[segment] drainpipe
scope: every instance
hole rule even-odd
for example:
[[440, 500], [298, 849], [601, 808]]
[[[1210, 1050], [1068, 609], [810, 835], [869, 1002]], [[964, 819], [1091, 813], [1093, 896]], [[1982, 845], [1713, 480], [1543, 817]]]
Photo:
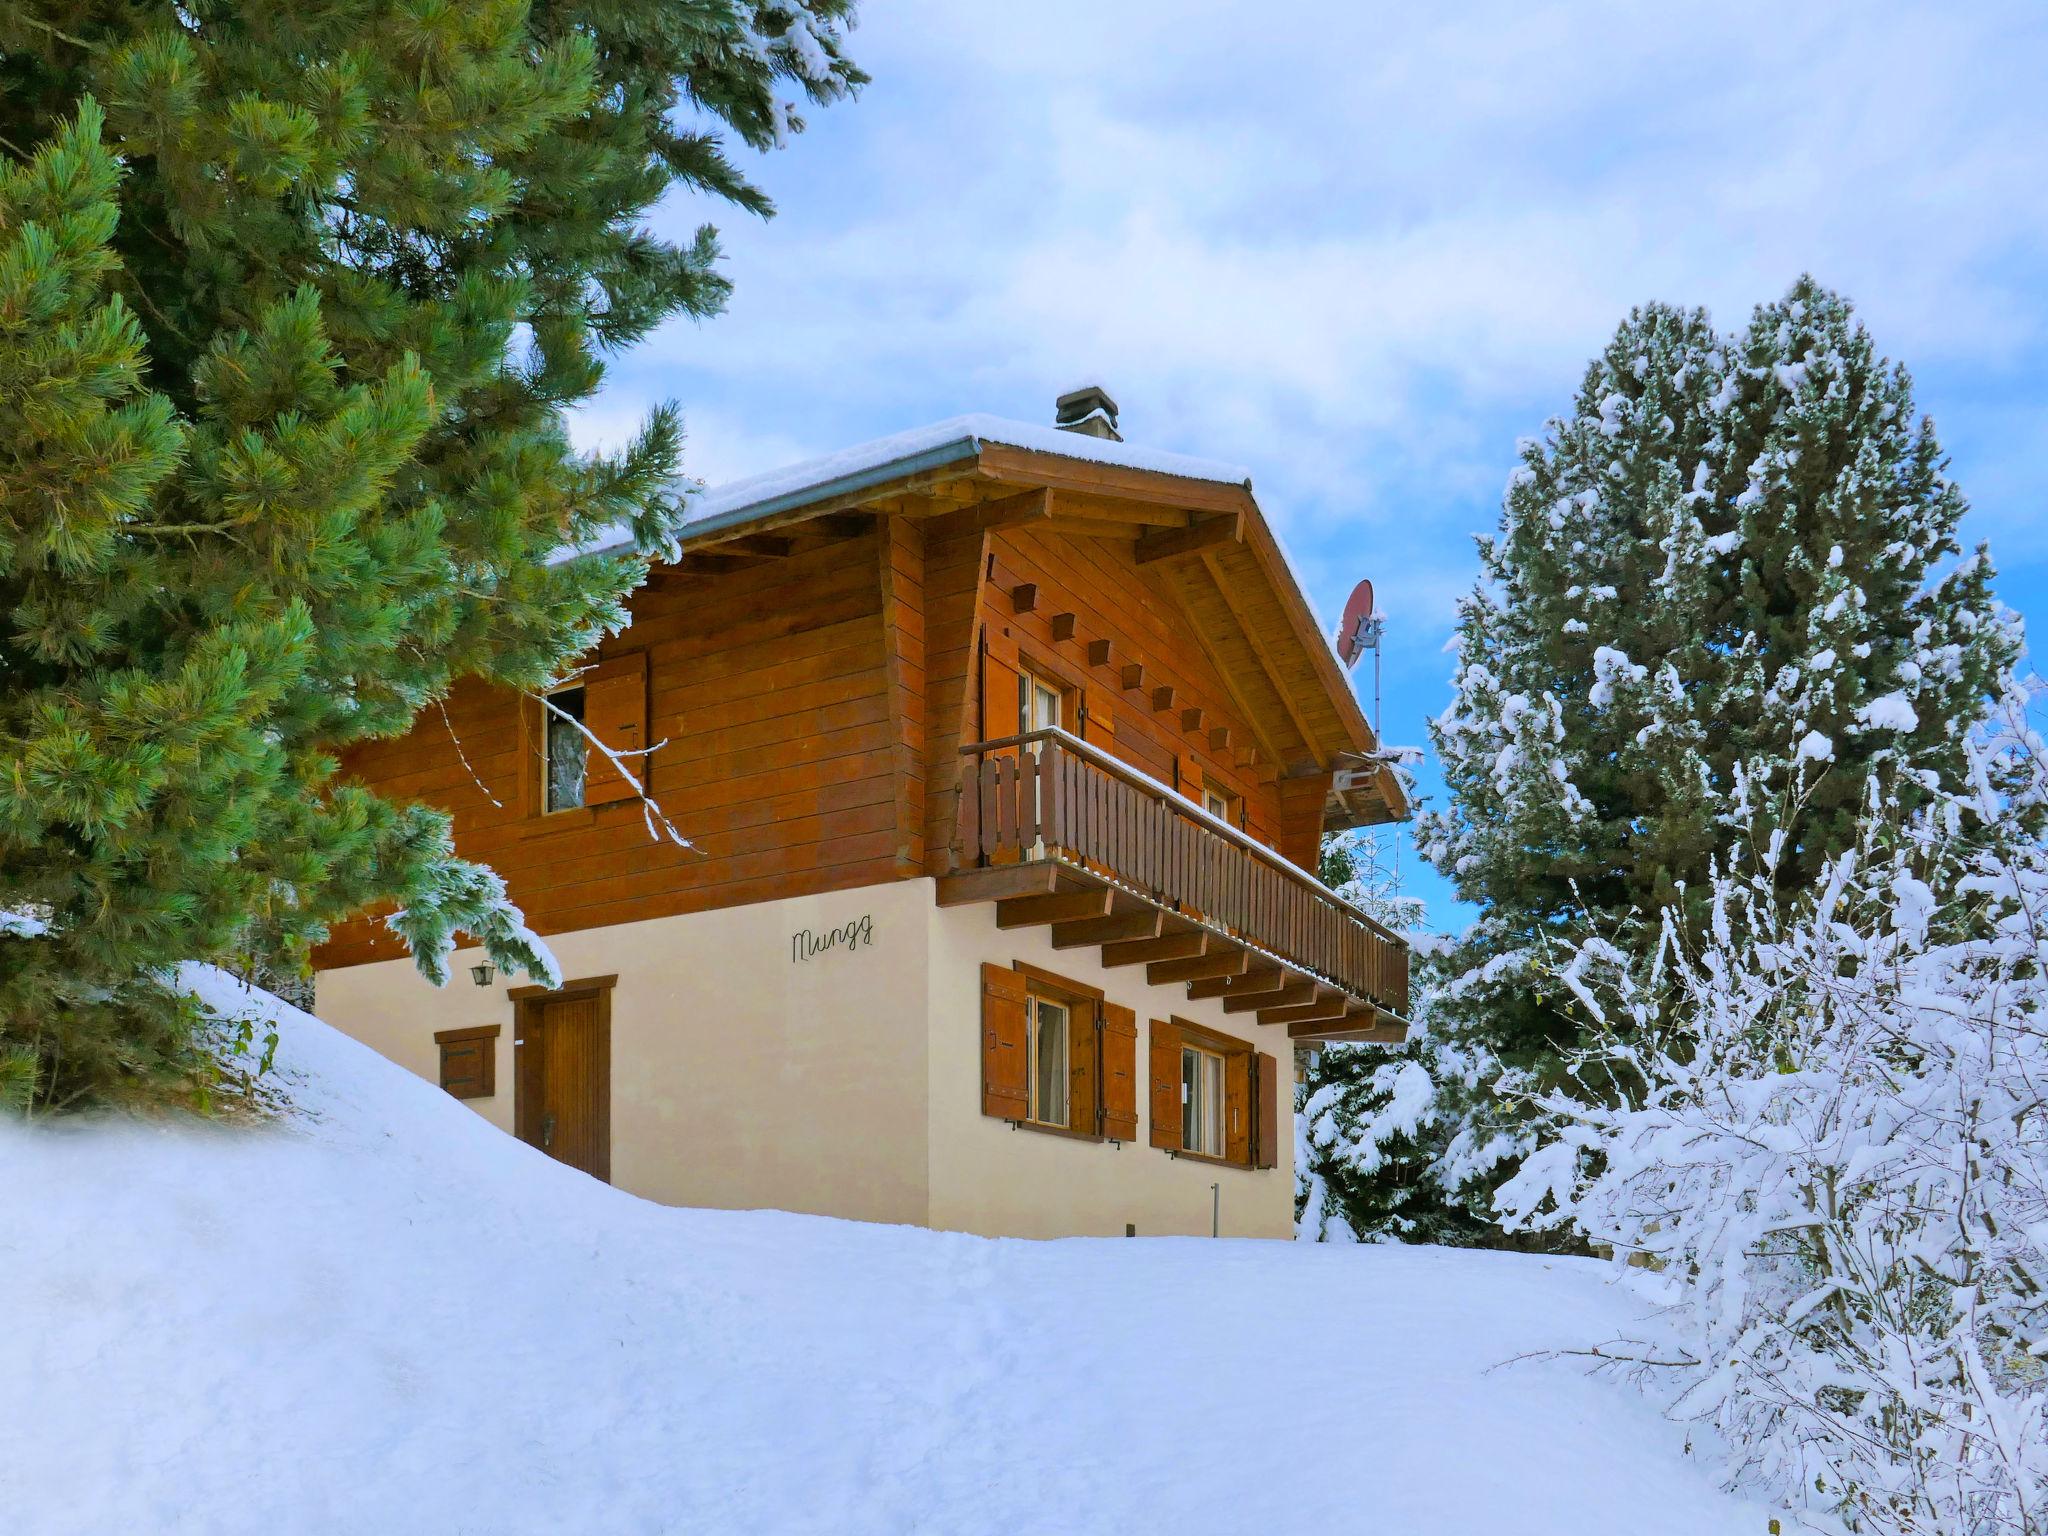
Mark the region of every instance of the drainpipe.
[[1220, 1234], [1220, 1183], [1212, 1183], [1212, 1238], [1217, 1238]]

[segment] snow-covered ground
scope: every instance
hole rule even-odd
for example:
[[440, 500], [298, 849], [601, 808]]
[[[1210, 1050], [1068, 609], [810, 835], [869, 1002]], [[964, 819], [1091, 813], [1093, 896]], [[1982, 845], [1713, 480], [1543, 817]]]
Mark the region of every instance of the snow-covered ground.
[[1569, 1536], [1762, 1532], [1765, 1512], [1726, 1497], [1641, 1397], [1566, 1360], [1517, 1357], [1600, 1341], [1626, 1328], [1631, 1306], [1586, 1263], [1433, 1250], [1170, 1239], [1003, 1242], [786, 1215], [667, 1210], [607, 1189], [504, 1136], [451, 1099], [313, 1020], [200, 972], [194, 984], [230, 1010], [275, 1009], [294, 1114], [273, 1127], [103, 1125], [0, 1130], [0, 1527], [15, 1536], [49, 1532], [1005, 1532], [1345, 1532]]

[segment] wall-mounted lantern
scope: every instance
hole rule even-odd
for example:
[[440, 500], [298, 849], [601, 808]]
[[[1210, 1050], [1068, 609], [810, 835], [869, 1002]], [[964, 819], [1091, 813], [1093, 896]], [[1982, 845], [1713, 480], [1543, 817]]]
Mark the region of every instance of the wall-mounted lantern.
[[474, 983], [479, 987], [488, 987], [494, 982], [496, 971], [494, 964], [487, 960], [473, 965], [470, 970]]

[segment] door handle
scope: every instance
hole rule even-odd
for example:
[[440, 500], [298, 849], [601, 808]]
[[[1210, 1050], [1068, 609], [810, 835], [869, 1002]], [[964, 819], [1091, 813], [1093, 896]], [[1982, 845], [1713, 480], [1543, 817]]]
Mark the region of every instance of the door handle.
[[541, 1139], [540, 1144], [544, 1150], [550, 1149], [557, 1119], [553, 1113], [544, 1115], [541, 1126]]

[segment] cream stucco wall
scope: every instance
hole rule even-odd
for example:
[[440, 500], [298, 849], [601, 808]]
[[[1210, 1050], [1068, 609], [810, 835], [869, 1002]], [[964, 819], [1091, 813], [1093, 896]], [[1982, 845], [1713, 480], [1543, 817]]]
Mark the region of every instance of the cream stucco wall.
[[[559, 934], [547, 939], [567, 979], [616, 974], [611, 1003], [612, 1181], [621, 1188], [666, 1203], [737, 1208], [774, 1207], [869, 1220], [922, 1223], [926, 1213], [925, 1006], [931, 886], [922, 880]], [[326, 971], [317, 978], [316, 1009], [323, 1018], [429, 1080], [438, 1080], [437, 1030], [500, 1022], [494, 1097], [465, 1101], [509, 1133], [514, 1122], [513, 1011], [504, 977], [487, 990], [470, 981], [464, 952], [448, 988], [436, 991], [403, 960]], [[821, 933], [866, 915], [873, 943], [792, 960], [792, 937], [804, 929]]]
[[[1226, 1015], [1218, 1001], [1190, 1002], [1184, 985], [1148, 986], [1141, 966], [1103, 967], [1098, 948], [1054, 950], [1048, 927], [1000, 931], [992, 904], [933, 909], [929, 1149], [930, 1225], [996, 1236], [1123, 1235], [1128, 1223], [1141, 1235], [1209, 1235], [1213, 1199], [1217, 1199], [1220, 1235], [1285, 1238], [1293, 1235], [1293, 1137], [1282, 1125], [1278, 1168], [1255, 1170], [1177, 1158], [1149, 1145], [1148, 1045], [1151, 1021], [1177, 1016], [1248, 1041], [1280, 1063], [1279, 1104], [1285, 1115], [1293, 1104], [1293, 1053], [1283, 1026], [1258, 1027], [1250, 1015]], [[1138, 1132], [1135, 1139], [1120, 1146], [1034, 1131], [980, 1114], [980, 964], [1026, 962], [1093, 988], [1137, 1013]]]
[[[741, 1208], [771, 1207], [996, 1235], [1033, 1236], [1209, 1233], [1214, 1184], [1225, 1236], [1292, 1235], [1292, 1136], [1282, 1129], [1279, 1168], [1256, 1171], [1179, 1159], [1149, 1146], [1146, 1044], [1151, 1020], [1176, 1014], [1252, 1042], [1280, 1063], [1282, 1110], [1292, 1104], [1293, 1058], [1284, 1030], [1225, 1015], [1217, 1002], [1189, 1003], [1183, 986], [1148, 987], [1140, 967], [1103, 968], [1096, 949], [1053, 951], [1047, 928], [1000, 932], [992, 904], [940, 909], [928, 878], [558, 935], [548, 940], [567, 978], [617, 975], [611, 999], [612, 1180], [621, 1188], [667, 1203]], [[1139, 1131], [1121, 1147], [1025, 1130], [980, 1115], [980, 964], [1023, 961], [1098, 988], [1138, 1013]], [[439, 1077], [435, 1031], [497, 1022], [496, 1095], [466, 1103], [509, 1133], [514, 1114], [513, 1011], [506, 980], [476, 988], [463, 953], [448, 989], [435, 990], [402, 960], [321, 973], [315, 1003], [322, 1017], [431, 1081]], [[793, 935], [828, 932], [867, 917], [873, 942], [793, 959]]]

